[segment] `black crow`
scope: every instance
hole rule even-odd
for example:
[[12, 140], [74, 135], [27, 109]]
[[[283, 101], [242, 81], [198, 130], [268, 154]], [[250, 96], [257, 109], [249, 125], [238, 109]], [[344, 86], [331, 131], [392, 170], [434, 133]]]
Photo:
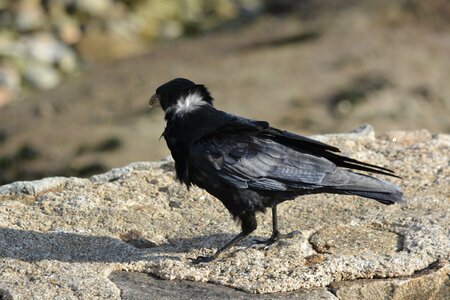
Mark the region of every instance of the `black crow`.
[[338, 155], [339, 149], [315, 140], [271, 127], [267, 122], [247, 119], [218, 110], [213, 106], [213, 99], [205, 86], [183, 78], [177, 78], [160, 86], [150, 100], [150, 105], [160, 104], [165, 113], [166, 127], [163, 134], [175, 162], [176, 177], [187, 186], [196, 185], [220, 200], [234, 217], [240, 221], [243, 231], [211, 256], [197, 258], [195, 262], [206, 262], [214, 259], [258, 228], [255, 216], [255, 212], [264, 212], [267, 207], [272, 208], [273, 231], [271, 237], [266, 241], [268, 245], [283, 237], [277, 229], [277, 205], [284, 201], [293, 199], [301, 195], [324, 193], [355, 195], [373, 199], [385, 204], [393, 204], [402, 201], [403, 194], [396, 185], [370, 176], [354, 172], [348, 169], [365, 171], [397, 177], [391, 170]]

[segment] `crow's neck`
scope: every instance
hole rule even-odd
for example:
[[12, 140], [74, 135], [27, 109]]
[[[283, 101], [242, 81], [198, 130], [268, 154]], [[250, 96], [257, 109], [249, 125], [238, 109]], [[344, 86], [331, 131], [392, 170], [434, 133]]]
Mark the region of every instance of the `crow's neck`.
[[209, 105], [203, 105], [189, 112], [178, 114], [173, 110], [166, 111], [166, 115], [167, 125], [163, 134], [167, 144], [175, 161], [177, 177], [179, 180], [189, 186], [190, 185], [188, 163], [190, 148], [195, 141], [209, 134], [226, 125], [227, 119], [224, 115], [226, 113], [216, 110], [213, 106], [208, 104]]

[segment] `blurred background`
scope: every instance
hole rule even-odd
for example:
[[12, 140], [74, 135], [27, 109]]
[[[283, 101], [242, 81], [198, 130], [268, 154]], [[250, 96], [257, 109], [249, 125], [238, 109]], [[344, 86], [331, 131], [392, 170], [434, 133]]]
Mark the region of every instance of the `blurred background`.
[[186, 77], [209, 88], [216, 100], [215, 105], [220, 109], [252, 118], [267, 120], [274, 126], [304, 134], [313, 134], [348, 131], [364, 123], [371, 123], [378, 134], [391, 130], [428, 129], [432, 132], [450, 132], [450, 1], [444, 0], [115, 0], [0, 0], [0, 184], [49, 176], [87, 176], [127, 164], [133, 161], [157, 160], [169, 154], [164, 141], [158, 139], [164, 127], [161, 109], [147, 110], [148, 99], [159, 85], [176, 77]]

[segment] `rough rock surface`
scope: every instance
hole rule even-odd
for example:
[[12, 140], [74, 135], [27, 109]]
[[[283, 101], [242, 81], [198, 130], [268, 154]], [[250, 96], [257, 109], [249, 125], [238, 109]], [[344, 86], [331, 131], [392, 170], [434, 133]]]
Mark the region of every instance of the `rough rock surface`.
[[[252, 248], [255, 239], [270, 235], [270, 214], [258, 215], [259, 229], [222, 258], [210, 264], [193, 265], [189, 259], [212, 253], [240, 230], [220, 202], [199, 189], [193, 187], [190, 192], [174, 180], [173, 163], [169, 160], [152, 163], [139, 162], [88, 179], [70, 178], [49, 178], [32, 182], [17, 182], [0, 187], [0, 298], [75, 298], [132, 299], [138, 285], [144, 296], [157, 295], [168, 298], [176, 297], [164, 291], [166, 284], [177, 284], [179, 289], [196, 290], [212, 298], [227, 294], [239, 298], [246, 294], [219, 286], [225, 286], [252, 293], [278, 293], [296, 291], [296, 298], [355, 299], [369, 295], [378, 295], [386, 299], [420, 299], [424, 295], [445, 299], [448, 294], [450, 206], [450, 135], [432, 135], [427, 131], [391, 132], [376, 138], [370, 126], [349, 135], [333, 135], [316, 137], [341, 148], [342, 153], [361, 160], [391, 167], [403, 177], [402, 181], [393, 179], [405, 192], [405, 204], [385, 206], [376, 202], [352, 196], [318, 195], [304, 197], [279, 205], [280, 227], [283, 232], [300, 231], [294, 237], [266, 250]], [[129, 273], [124, 271], [150, 273], [153, 277]], [[159, 282], [155, 278], [177, 281]], [[292, 297], [283, 293], [276, 297]], [[199, 286], [189, 282], [204, 282]], [[134, 284], [136, 288], [126, 289]]]

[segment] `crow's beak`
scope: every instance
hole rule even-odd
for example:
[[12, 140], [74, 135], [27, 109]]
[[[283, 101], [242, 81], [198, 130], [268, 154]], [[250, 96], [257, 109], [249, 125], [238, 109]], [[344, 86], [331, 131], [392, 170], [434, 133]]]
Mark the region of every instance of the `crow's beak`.
[[155, 94], [150, 98], [149, 103], [149, 107], [151, 108], [156, 105], [159, 105], [160, 104], [159, 100], [159, 96], [158, 98], [157, 94]]

